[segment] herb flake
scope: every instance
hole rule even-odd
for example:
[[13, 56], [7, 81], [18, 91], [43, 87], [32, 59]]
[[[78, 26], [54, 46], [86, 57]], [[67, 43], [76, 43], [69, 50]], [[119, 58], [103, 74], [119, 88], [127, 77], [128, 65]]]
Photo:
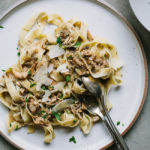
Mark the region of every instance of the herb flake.
[[67, 75], [65, 78], [66, 82], [69, 82], [71, 80], [71, 76]]
[[4, 27], [0, 25], [0, 28], [4, 28]]
[[56, 111], [52, 111], [52, 115], [58, 120], [61, 120], [60, 116], [62, 115], [59, 113], [54, 112]]
[[81, 43], [82, 42], [75, 42], [77, 43], [73, 46], [76, 47], [80, 47]]
[[27, 99], [24, 101], [29, 102], [29, 98], [25, 98]]
[[42, 114], [47, 113], [43, 110], [42, 110], [38, 112], [40, 113], [38, 114]]
[[36, 83], [31, 83], [30, 86], [31, 89], [33, 87], [36, 86]]
[[69, 140], [69, 142], [74, 142], [72, 143], [76, 144], [76, 140], [74, 136], [72, 136]]
[[57, 42], [58, 45], [59, 43], [59, 47], [62, 47], [62, 42], [60, 37], [58, 37], [56, 42]]
[[28, 71], [28, 75], [31, 75], [31, 71]]
[[48, 89], [44, 84], [43, 86], [42, 84], [41, 89], [45, 90], [49, 90]]
[[17, 53], [18, 57], [20, 57], [20, 52]]
[[17, 124], [15, 131], [16, 130], [20, 129], [19, 128]]
[[2, 72], [5, 72], [7, 70], [2, 70]]
[[12, 127], [12, 124], [10, 122], [9, 126]]
[[118, 127], [120, 125], [120, 121], [118, 121], [117, 124]]
[[78, 120], [73, 120], [74, 123], [78, 122], [76, 121]]
[[73, 58], [71, 54], [68, 58], [68, 59], [72, 59]]
[[43, 117], [44, 121], [46, 119], [48, 115], [47, 114], [43, 115], [42, 119]]
[[61, 99], [63, 99], [63, 94], [62, 94], [58, 97]]

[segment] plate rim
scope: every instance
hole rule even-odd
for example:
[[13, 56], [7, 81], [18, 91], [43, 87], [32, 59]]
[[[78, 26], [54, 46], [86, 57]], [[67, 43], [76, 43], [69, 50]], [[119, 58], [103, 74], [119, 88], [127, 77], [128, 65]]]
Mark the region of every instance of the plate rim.
[[143, 22], [137, 14], [135, 10], [131, 1], [132, 0], [129, 0], [130, 8], [131, 6], [132, 11], [136, 18], [139, 22], [146, 30], [150, 32], [150, 28], [145, 24]]
[[[94, 1], [99, 3], [104, 7], [110, 11], [112, 11], [118, 18], [124, 22], [133, 34], [135, 37], [137, 42], [138, 42], [140, 49], [142, 53], [143, 60], [145, 73], [145, 79], [144, 90], [142, 100], [137, 112], [136, 113], [134, 117], [128, 126], [121, 134], [123, 136], [129, 131], [134, 124], [138, 118], [145, 102], [147, 94], [148, 86], [148, 74], [147, 61], [145, 53], [144, 48], [138, 35], [135, 31], [133, 27], [132, 26], [122, 14], [113, 6], [107, 2], [103, 0], [94, 0]], [[16, 8], [25, 3], [29, 1], [30, 0], [20, 0], [13, 5], [7, 9], [6, 10], [1, 16], [0, 14], [0, 21], [1, 21], [12, 11]], [[0, 135], [5, 139], [11, 144], [20, 150], [25, 150], [24, 148], [18, 145], [9, 138], [0, 130]], [[110, 147], [110, 146], [114, 144], [113, 140], [112, 142], [111, 142], [99, 150], [104, 150]]]

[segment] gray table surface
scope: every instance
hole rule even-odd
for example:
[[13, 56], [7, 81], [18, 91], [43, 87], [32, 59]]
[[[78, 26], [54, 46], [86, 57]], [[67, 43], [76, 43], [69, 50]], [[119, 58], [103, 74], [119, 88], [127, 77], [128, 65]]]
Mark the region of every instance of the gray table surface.
[[[142, 111], [138, 119], [135, 124], [130, 130], [124, 137], [131, 150], [150, 150], [150, 99], [150, 89], [149, 87], [147, 97]], [[107, 2], [111, 4], [124, 15], [134, 28], [137, 33], [139, 36], [143, 44], [146, 54], [148, 64], [148, 68], [150, 64], [150, 48], [149, 44], [150, 40], [150, 32], [147, 31], [139, 22], [136, 18], [132, 11], [128, 0], [106, 0]], [[19, 0], [0, 0], [0, 14], [1, 14], [12, 5]], [[0, 136], [0, 150], [17, 150], [16, 148], [7, 142], [4, 138]], [[116, 148], [114, 145], [107, 150], [116, 150]], [[149, 82], [150, 84], [150, 79]]]

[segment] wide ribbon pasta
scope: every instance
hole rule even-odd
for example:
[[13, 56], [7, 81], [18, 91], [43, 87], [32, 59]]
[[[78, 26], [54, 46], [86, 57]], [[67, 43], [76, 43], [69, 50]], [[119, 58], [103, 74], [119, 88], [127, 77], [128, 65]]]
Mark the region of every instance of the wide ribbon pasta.
[[[18, 55], [20, 56], [17, 64], [6, 70], [0, 80], [0, 101], [9, 109], [9, 113], [7, 121], [8, 133], [19, 129], [24, 126], [28, 126], [28, 133], [30, 134], [34, 133], [36, 125], [44, 129], [44, 143], [50, 143], [55, 137], [55, 135], [53, 127], [58, 126], [74, 128], [79, 125], [83, 134], [89, 134], [94, 123], [100, 119], [98, 116], [91, 114], [88, 111], [82, 100], [76, 99], [78, 95], [89, 96], [89, 93], [82, 82], [81, 77], [83, 76], [87, 76], [98, 82], [105, 81], [103, 83], [107, 90], [107, 96], [106, 107], [108, 111], [113, 107], [108, 99], [108, 95], [112, 85], [119, 86], [122, 84], [122, 74], [121, 70], [122, 66], [116, 48], [111, 44], [105, 40], [98, 38], [94, 38], [88, 29], [87, 24], [76, 18], [72, 18], [66, 22], [57, 14], [47, 14], [46, 12], [42, 12], [30, 18], [21, 30], [18, 45]], [[54, 28], [53, 33], [46, 32], [47, 27], [50, 27], [49, 31]]]

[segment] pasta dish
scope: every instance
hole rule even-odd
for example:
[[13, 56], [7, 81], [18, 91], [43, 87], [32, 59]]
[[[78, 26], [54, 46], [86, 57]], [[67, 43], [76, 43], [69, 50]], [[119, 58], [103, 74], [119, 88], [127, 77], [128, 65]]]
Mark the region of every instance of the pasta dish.
[[[39, 126], [43, 128], [45, 133], [44, 140], [45, 143], [50, 143], [55, 138], [55, 134], [53, 128], [55, 126], [71, 127], [72, 128], [79, 125], [84, 134], [88, 134], [90, 132], [94, 122], [95, 122], [101, 119], [97, 116], [89, 113], [83, 102], [76, 99], [74, 95], [88, 95], [90, 94], [83, 84], [81, 78], [83, 76], [87, 76], [98, 82], [103, 81], [103, 83], [106, 87], [107, 91], [107, 95], [112, 85], [121, 85], [122, 83], [121, 65], [115, 46], [111, 45], [105, 40], [91, 36], [86, 24], [77, 18], [72, 18], [66, 22], [57, 14], [49, 14], [42, 12], [30, 18], [21, 31], [18, 43], [18, 52], [19, 60], [16, 64], [5, 70], [0, 80], [0, 101], [9, 109], [9, 113], [7, 121], [8, 133], [19, 129], [24, 126], [28, 126], [28, 133], [34, 133], [35, 129], [35, 126]], [[47, 32], [44, 30], [48, 25], [55, 33]], [[112, 108], [107, 98], [106, 105], [108, 111]], [[54, 25], [56, 29], [53, 29]]]

